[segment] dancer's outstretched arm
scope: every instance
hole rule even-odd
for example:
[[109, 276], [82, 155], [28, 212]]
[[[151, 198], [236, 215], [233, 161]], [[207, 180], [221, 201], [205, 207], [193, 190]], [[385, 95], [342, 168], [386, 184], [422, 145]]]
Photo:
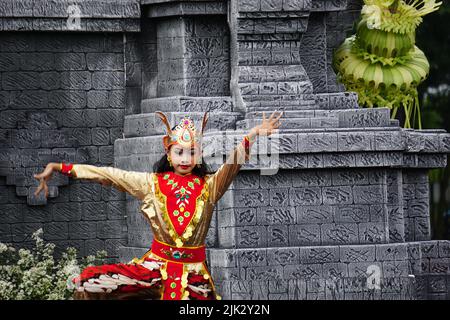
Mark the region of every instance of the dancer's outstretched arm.
[[220, 166], [216, 172], [207, 179], [209, 194], [209, 201], [215, 204], [223, 195], [227, 191], [229, 186], [240, 170], [242, 165], [250, 159], [250, 153], [251, 147], [258, 135], [266, 135], [268, 136], [272, 134], [274, 130], [278, 129], [281, 124], [279, 120], [283, 113], [281, 111], [277, 117], [276, 115], [277, 111], [274, 111], [268, 119], [265, 118], [265, 114], [263, 111], [263, 120], [261, 124], [252, 128], [248, 134], [244, 138], [244, 140], [235, 147], [228, 156], [226, 162]]
[[98, 167], [93, 165], [81, 164], [73, 164], [53, 163], [47, 163], [47, 165], [43, 172], [34, 175], [35, 178], [41, 182], [35, 193], [36, 197], [42, 190], [48, 198], [48, 190], [47, 181], [51, 179], [53, 172], [60, 172], [70, 177], [77, 179], [85, 179], [94, 181], [106, 185], [111, 185], [121, 191], [126, 192], [139, 199], [143, 199], [150, 191], [151, 172], [142, 172], [128, 171], [112, 167]]

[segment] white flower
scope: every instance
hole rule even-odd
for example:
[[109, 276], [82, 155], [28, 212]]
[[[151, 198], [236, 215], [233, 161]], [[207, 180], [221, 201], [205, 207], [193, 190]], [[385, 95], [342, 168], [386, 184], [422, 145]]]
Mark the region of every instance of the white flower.
[[367, 23], [367, 27], [370, 29], [378, 29], [381, 25], [381, 17], [382, 13], [381, 8], [376, 5], [365, 5], [362, 9], [361, 14], [366, 17], [365, 18]]
[[67, 289], [71, 290], [75, 288], [75, 285], [72, 280], [79, 276], [80, 272], [80, 268], [79, 267], [76, 263], [76, 261], [71, 261], [70, 263], [65, 266], [63, 270], [64, 274], [68, 275], [66, 282], [66, 285]]
[[8, 250], [7, 244], [6, 246], [4, 243], [0, 243], [0, 253], [2, 253]]
[[421, 7], [417, 5], [416, 8], [416, 9], [418, 12], [419, 16], [422, 16], [438, 10], [442, 2], [436, 2], [436, 0], [426, 0], [422, 1], [424, 2], [422, 6]]

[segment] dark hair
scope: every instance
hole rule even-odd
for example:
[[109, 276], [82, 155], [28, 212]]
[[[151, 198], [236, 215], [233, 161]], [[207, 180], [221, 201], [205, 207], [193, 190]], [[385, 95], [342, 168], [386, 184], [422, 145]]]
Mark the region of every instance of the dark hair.
[[[153, 166], [153, 172], [158, 173], [166, 172], [169, 171], [173, 171], [173, 167], [171, 167], [167, 158], [167, 154], [165, 153], [160, 160], [156, 161]], [[196, 164], [191, 173], [201, 177], [205, 177], [205, 175], [210, 174], [212, 173], [208, 165], [207, 165], [202, 156], [202, 161], [199, 168]], [[173, 130], [175, 129], [175, 125], [172, 129]]]

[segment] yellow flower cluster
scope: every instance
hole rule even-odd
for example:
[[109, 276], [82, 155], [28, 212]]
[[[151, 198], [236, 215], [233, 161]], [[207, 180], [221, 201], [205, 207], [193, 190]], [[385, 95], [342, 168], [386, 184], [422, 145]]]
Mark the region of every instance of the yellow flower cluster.
[[388, 32], [407, 33], [413, 32], [422, 21], [422, 17], [428, 14], [438, 10], [442, 2], [438, 2], [435, 0], [364, 0], [365, 4], [362, 9], [362, 17], [367, 23], [368, 29], [380, 29]]

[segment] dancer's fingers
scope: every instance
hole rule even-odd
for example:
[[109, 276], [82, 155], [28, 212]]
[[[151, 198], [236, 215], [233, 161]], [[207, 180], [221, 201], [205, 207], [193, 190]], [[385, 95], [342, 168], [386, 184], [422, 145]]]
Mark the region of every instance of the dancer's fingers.
[[34, 194], [36, 197], [38, 196], [41, 191], [43, 187], [42, 188], [42, 183], [41, 183], [36, 190]]
[[279, 120], [282, 116], [282, 115], [285, 113], [281, 111], [279, 115], [276, 119], [277, 120]]
[[49, 192], [49, 190], [47, 185], [44, 181], [44, 183], [45, 197], [48, 198]]
[[270, 116], [269, 121], [271, 121], [276, 113], [277, 111], [276, 109]]
[[280, 112], [278, 116], [273, 119], [272, 122], [274, 123], [280, 119], [283, 114], [283, 112]]

